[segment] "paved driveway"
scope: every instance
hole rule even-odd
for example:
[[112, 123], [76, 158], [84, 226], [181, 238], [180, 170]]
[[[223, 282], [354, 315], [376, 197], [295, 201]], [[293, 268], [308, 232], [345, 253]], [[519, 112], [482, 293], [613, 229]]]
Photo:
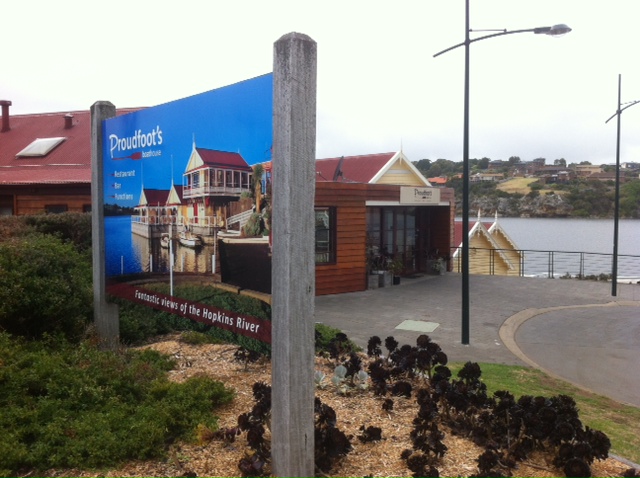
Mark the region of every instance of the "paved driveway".
[[515, 341], [526, 357], [536, 366], [561, 378], [579, 385], [600, 394], [640, 407], [640, 307], [634, 306], [616, 305], [618, 306], [605, 306], [579, 307], [567, 309], [556, 309], [535, 316], [524, 322], [516, 331]]

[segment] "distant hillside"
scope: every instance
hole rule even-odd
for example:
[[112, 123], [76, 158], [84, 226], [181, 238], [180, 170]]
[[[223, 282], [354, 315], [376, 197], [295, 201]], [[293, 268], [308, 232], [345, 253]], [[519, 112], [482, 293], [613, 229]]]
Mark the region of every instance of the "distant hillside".
[[[554, 184], [542, 185], [534, 178], [514, 178], [501, 182], [486, 181], [470, 184], [470, 214], [475, 215], [480, 210], [483, 215], [491, 215], [497, 211], [499, 215], [507, 217], [579, 217], [612, 218], [614, 214], [615, 186], [612, 181], [574, 180], [566, 184]], [[633, 179], [621, 184], [619, 218], [640, 218], [640, 179]], [[460, 179], [448, 181], [447, 186], [455, 188], [456, 192], [458, 214], [461, 214], [462, 183]]]

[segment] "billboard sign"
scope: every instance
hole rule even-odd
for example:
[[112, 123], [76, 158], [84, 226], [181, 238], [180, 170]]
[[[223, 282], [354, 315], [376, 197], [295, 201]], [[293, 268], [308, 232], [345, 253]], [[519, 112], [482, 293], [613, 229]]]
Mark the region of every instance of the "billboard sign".
[[102, 122], [104, 195], [105, 265], [108, 293], [153, 307], [270, 342], [270, 325], [260, 323], [256, 318], [235, 316], [224, 311], [212, 310], [203, 305], [131, 285], [133, 278], [166, 276], [167, 280], [175, 274], [211, 277], [216, 271], [217, 240], [227, 229], [230, 216], [241, 199], [252, 193], [253, 165], [271, 161], [273, 102], [273, 74], [267, 74], [255, 78], [179, 100], [108, 119]]

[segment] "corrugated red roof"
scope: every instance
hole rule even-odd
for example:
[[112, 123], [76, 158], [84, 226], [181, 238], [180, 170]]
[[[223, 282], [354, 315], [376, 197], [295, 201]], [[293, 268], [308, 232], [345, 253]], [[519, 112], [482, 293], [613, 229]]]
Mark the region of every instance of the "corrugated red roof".
[[333, 182], [336, 170], [340, 165], [340, 174], [336, 182], [365, 183], [369, 183], [374, 177], [397, 153], [393, 152], [391, 153], [386, 153], [344, 157], [336, 158], [320, 159], [316, 161], [316, 180], [322, 182]]
[[[91, 115], [89, 110], [68, 112], [19, 115], [10, 115], [9, 120], [10, 131], [0, 133], [0, 185], [91, 183]], [[38, 138], [50, 138], [52, 137], [66, 137], [64, 141], [44, 157], [15, 157], [19, 152]], [[72, 115], [70, 128], [65, 128], [65, 115]], [[117, 110], [118, 115], [141, 109], [139, 108]]]
[[210, 167], [216, 167], [224, 169], [244, 170], [245, 171], [251, 172], [252, 168], [248, 165], [244, 159], [239, 153], [235, 153], [201, 148], [195, 148], [205, 164]]
[[[17, 185], [32, 184], [36, 183], [41, 184], [67, 184], [90, 183], [90, 165], [32, 165], [7, 168], [0, 166], [0, 185]], [[89, 168], [89, 180], [86, 180], [87, 174], [87, 168]]]

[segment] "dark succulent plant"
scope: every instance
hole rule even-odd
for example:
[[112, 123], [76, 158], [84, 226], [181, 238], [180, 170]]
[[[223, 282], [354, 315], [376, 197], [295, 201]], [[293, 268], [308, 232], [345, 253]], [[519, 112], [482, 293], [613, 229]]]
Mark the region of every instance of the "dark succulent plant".
[[405, 397], [410, 398], [412, 393], [412, 384], [406, 381], [399, 381], [394, 383], [391, 387], [391, 393], [396, 396], [401, 396]]
[[380, 347], [382, 343], [380, 337], [376, 336], [373, 336], [368, 340], [367, 351], [368, 356], [373, 357], [379, 357], [382, 353], [381, 347]]
[[572, 458], [564, 465], [563, 470], [566, 477], [586, 478], [590, 478], [592, 476], [590, 466], [583, 460], [579, 458]]
[[399, 344], [395, 339], [394, 337], [390, 336], [385, 339], [385, 348], [389, 351], [389, 355], [397, 349]]
[[227, 443], [231, 443], [235, 442], [236, 437], [241, 434], [241, 429], [238, 427], [229, 427], [227, 428], [222, 428], [214, 432], [212, 436], [213, 440], [221, 440]]
[[323, 474], [327, 474], [334, 465], [337, 459], [349, 453], [352, 449], [350, 438], [336, 426], [335, 411], [316, 397], [314, 409], [316, 414], [314, 431], [315, 443], [315, 463], [316, 467]]
[[362, 433], [358, 437], [361, 442], [365, 443], [382, 440], [382, 429], [379, 427], [370, 426], [366, 427], [363, 425], [360, 429]]
[[[346, 371], [345, 376], [353, 375], [366, 368], [375, 393], [383, 397], [388, 395], [410, 398], [414, 392], [419, 407], [410, 434], [413, 450], [404, 450], [401, 455], [414, 476], [440, 476], [436, 466], [447, 451], [439, 425], [446, 424], [452, 433], [467, 437], [487, 450], [478, 457], [478, 473], [471, 476], [510, 476], [517, 462], [524, 460], [537, 449], [555, 453], [553, 464], [568, 476], [591, 476], [590, 464], [596, 459], [607, 459], [611, 444], [605, 433], [582, 426], [574, 399], [568, 396], [541, 397], [523, 396], [517, 400], [509, 391], [498, 391], [489, 399], [478, 363], [467, 362], [454, 379], [447, 365], [447, 355], [426, 335], [419, 336], [414, 347], [407, 345], [400, 346], [393, 337], [387, 337], [383, 344], [389, 352], [388, 358], [382, 357], [381, 340], [376, 336], [370, 337], [367, 348], [369, 359], [363, 365], [363, 357], [353, 352], [345, 334], [337, 334], [330, 346], [331, 354]], [[265, 476], [269, 473], [270, 443], [264, 440], [265, 426], [268, 422], [271, 408], [271, 386], [258, 382], [252, 387], [255, 403], [251, 411], [238, 417], [238, 427], [218, 430], [213, 437], [231, 442], [243, 431], [248, 442], [254, 454], [245, 455], [238, 465], [244, 476]], [[316, 472], [320, 475], [328, 474], [336, 461], [352, 450], [351, 438], [338, 428], [336, 412], [317, 397], [314, 404], [315, 419], [315, 452]], [[362, 425], [357, 439], [364, 443], [382, 439], [383, 431], [380, 427]], [[386, 413], [394, 409], [394, 399], [384, 398], [381, 406]], [[422, 382], [415, 380], [426, 375], [430, 378]], [[414, 390], [415, 383], [422, 384]]]
[[388, 412], [393, 410], [394, 404], [394, 403], [393, 399], [388, 399], [390, 398], [386, 399], [385, 399], [382, 404], [382, 408], [383, 410]]
[[640, 476], [640, 470], [638, 470], [634, 468], [630, 468], [626, 470], [622, 475], [623, 478], [636, 478]]
[[494, 468], [496, 468], [499, 464], [501, 456], [499, 453], [494, 450], [487, 449], [477, 459], [478, 465], [478, 469], [480, 474], [491, 476], [495, 476]]
[[239, 468], [243, 476], [248, 477], [258, 477], [267, 476], [265, 469], [266, 462], [263, 458], [256, 454], [249, 457], [243, 457], [239, 462]]
[[327, 347], [331, 358], [338, 359], [343, 356], [351, 352], [351, 345], [348, 338], [346, 334], [339, 332], [330, 340]]

